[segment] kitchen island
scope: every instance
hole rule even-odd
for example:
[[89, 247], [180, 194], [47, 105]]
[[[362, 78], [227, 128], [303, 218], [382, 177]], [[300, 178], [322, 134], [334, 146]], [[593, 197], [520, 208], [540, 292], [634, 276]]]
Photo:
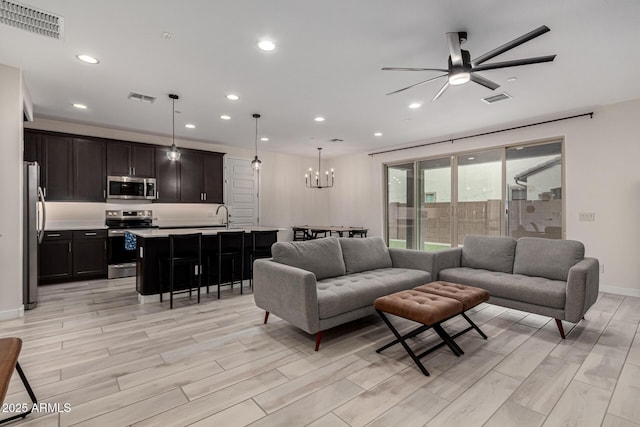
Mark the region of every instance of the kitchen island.
[[[196, 233], [202, 233], [202, 255], [203, 269], [202, 286], [206, 286], [207, 281], [213, 285], [214, 281], [209, 279], [215, 275], [209, 271], [207, 260], [209, 259], [217, 267], [218, 235], [226, 232], [243, 231], [245, 235], [245, 252], [243, 270], [243, 277], [248, 281], [250, 270], [250, 254], [252, 246], [252, 231], [276, 232], [281, 230], [276, 227], [255, 227], [233, 228], [209, 227], [205, 228], [145, 229], [131, 229], [130, 233], [136, 236], [137, 243], [136, 272], [136, 288], [141, 303], [159, 301], [160, 289], [168, 290], [168, 283], [160, 283], [160, 270], [169, 254], [169, 235], [180, 235]], [[230, 279], [231, 275], [230, 269], [222, 265], [222, 284]], [[272, 243], [278, 240], [274, 238]], [[212, 265], [211, 270], [215, 270]]]

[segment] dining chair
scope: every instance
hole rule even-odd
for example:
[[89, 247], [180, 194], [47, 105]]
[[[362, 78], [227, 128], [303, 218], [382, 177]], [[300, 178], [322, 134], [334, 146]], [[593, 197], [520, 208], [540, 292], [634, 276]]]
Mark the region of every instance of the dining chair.
[[160, 302], [163, 302], [163, 273], [168, 263], [170, 304], [170, 309], [173, 309], [173, 299], [174, 295], [188, 292], [191, 300], [194, 287], [197, 289], [197, 302], [200, 303], [200, 293], [202, 270], [202, 233], [191, 233], [189, 234], [179, 234], [169, 235], [169, 256], [165, 258], [159, 257], [160, 298]]

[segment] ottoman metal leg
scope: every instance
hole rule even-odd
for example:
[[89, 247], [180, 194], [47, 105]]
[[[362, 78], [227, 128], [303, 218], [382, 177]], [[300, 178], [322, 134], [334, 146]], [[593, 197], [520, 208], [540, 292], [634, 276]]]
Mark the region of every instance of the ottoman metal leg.
[[[381, 310], [376, 310], [377, 312], [397, 339], [391, 344], [392, 345], [398, 342], [404, 347], [407, 352], [414, 362], [425, 376], [429, 376], [430, 374], [418, 358], [405, 341], [406, 337], [401, 336], [394, 326], [384, 314]], [[386, 345], [375, 351], [379, 353], [391, 345], [389, 345]], [[422, 327], [417, 329], [423, 329]]]

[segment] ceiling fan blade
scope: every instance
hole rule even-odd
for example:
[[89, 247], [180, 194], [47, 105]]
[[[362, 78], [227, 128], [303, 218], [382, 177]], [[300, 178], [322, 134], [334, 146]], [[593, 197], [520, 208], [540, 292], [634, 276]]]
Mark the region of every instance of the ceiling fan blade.
[[447, 81], [440, 90], [434, 97], [432, 100], [432, 102], [436, 101], [446, 90], [449, 86], [449, 82]]
[[420, 82], [401, 89], [388, 93], [385, 95], [390, 95], [407, 90], [408, 89], [424, 84], [440, 78], [448, 75], [446, 74], [435, 77]]
[[482, 71], [503, 68], [526, 65], [547, 62], [551, 62], [555, 59], [556, 55], [547, 55], [549, 56], [544, 56], [517, 60], [507, 61], [489, 64], [476, 66], [472, 67], [472, 71]]
[[458, 32], [450, 32], [446, 33], [450, 54], [452, 66], [462, 66], [463, 62], [460, 44], [460, 38]]
[[494, 90], [501, 86], [499, 86], [499, 85], [494, 82], [474, 73], [471, 73], [470, 78], [473, 81], [489, 89]]
[[503, 53], [537, 37], [551, 30], [547, 26], [543, 25], [530, 32], [519, 37], [497, 48], [490, 51], [471, 61], [472, 66], [478, 65]]
[[445, 69], [425, 68], [409, 68], [389, 67], [384, 67], [380, 70], [387, 71], [434, 71], [447, 72], [449, 71]]

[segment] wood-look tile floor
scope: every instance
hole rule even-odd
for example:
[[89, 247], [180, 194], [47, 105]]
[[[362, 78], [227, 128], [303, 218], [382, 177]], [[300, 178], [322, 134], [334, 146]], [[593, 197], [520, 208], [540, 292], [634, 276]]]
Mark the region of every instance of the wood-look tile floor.
[[[171, 311], [167, 302], [138, 305], [133, 279], [68, 283], [40, 288], [38, 309], [26, 312], [24, 318], [0, 322], [0, 336], [19, 336], [25, 341], [20, 361], [41, 403], [69, 405], [70, 411], [33, 413], [15, 426], [233, 426], [237, 425], [308, 426], [483, 426], [640, 426], [640, 299], [604, 293], [567, 340], [560, 340], [553, 319], [486, 304], [479, 306], [470, 315], [490, 337], [485, 342], [473, 331], [456, 340], [466, 353], [458, 359], [444, 347], [423, 359], [432, 376], [423, 376], [399, 345], [379, 355], [373, 350], [390, 339], [390, 332], [375, 315], [325, 332], [320, 352], [313, 352], [314, 338], [273, 315], [263, 326], [263, 311], [255, 307], [252, 295], [229, 290], [217, 301], [214, 292], [197, 304], [181, 299]], [[16, 374], [14, 375], [5, 404], [30, 402]], [[411, 342], [416, 349], [437, 341], [429, 332]], [[444, 326], [451, 333], [465, 326], [461, 319], [454, 319]], [[410, 322], [392, 318], [403, 330], [413, 326]]]

